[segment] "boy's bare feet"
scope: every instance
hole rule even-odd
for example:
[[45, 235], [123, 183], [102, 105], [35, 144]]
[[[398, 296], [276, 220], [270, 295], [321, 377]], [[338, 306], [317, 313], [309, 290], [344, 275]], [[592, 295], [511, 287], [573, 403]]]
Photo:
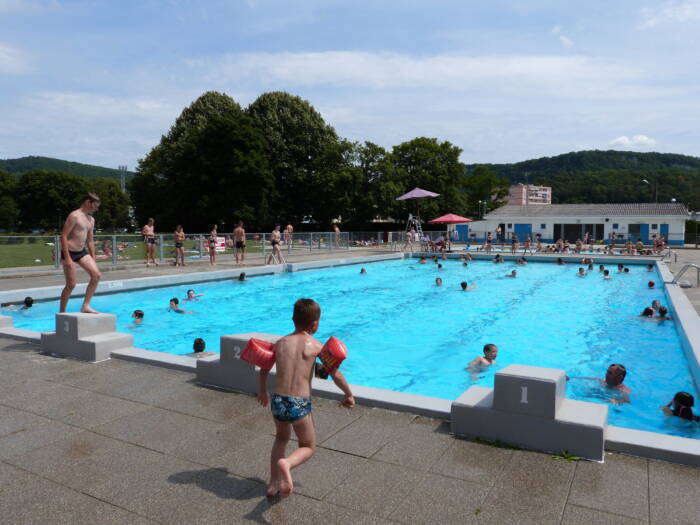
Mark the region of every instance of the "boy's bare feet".
[[284, 457], [278, 461], [277, 467], [278, 466], [280, 477], [277, 484], [281, 496], [285, 498], [292, 494], [293, 488], [293, 480], [292, 480], [290, 467], [288, 462]]
[[83, 306], [81, 309], [81, 313], [85, 313], [98, 314], [99, 312], [88, 306]]
[[272, 479], [269, 484], [267, 488], [266, 493], [267, 497], [272, 498], [276, 496], [279, 491], [278, 487], [278, 483], [276, 479]]

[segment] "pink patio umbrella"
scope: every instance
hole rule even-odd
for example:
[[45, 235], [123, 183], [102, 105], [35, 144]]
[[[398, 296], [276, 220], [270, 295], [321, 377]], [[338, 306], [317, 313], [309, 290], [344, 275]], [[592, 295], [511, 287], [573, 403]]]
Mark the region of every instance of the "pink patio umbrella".
[[[432, 224], [444, 224], [451, 225], [468, 222], [474, 222], [470, 219], [454, 214], [450, 213], [429, 221]], [[451, 229], [448, 225], [448, 236]], [[455, 242], [457, 239], [455, 237]]]
[[409, 216], [406, 231], [410, 231], [411, 227], [415, 227], [416, 231], [421, 231], [420, 224], [420, 217], [418, 201], [417, 199], [426, 198], [434, 198], [440, 196], [440, 194], [436, 193], [416, 187], [407, 193], [396, 198], [396, 200], [403, 200], [416, 199], [416, 217]]

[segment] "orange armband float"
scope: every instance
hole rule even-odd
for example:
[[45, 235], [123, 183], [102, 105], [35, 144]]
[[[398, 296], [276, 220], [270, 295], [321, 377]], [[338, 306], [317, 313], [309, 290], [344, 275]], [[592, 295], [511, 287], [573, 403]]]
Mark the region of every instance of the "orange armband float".
[[271, 369], [275, 362], [275, 354], [273, 350], [274, 344], [269, 342], [254, 338], [251, 338], [246, 345], [240, 356], [241, 359], [262, 369], [267, 370]]
[[332, 335], [324, 345], [320, 354], [319, 357], [327, 371], [330, 373], [334, 372], [340, 365], [347, 356], [347, 349], [344, 343]]

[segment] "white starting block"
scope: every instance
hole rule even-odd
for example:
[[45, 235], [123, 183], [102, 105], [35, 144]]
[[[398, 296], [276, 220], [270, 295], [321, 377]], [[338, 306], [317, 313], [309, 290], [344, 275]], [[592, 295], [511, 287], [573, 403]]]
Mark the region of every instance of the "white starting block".
[[496, 373], [494, 389], [475, 386], [469, 389], [451, 404], [451, 429], [455, 435], [497, 440], [531, 449], [557, 453], [565, 451], [587, 459], [602, 461], [609, 408], [602, 404], [571, 400], [565, 398], [566, 378], [564, 371], [523, 365], [511, 365]]
[[[245, 333], [240, 334], [221, 336], [220, 341], [220, 354], [197, 359], [196, 380], [203, 384], [215, 386], [250, 394], [258, 394], [259, 380], [258, 368], [239, 358], [250, 338], [255, 338], [274, 343], [282, 337], [274, 335], [261, 333]], [[274, 388], [275, 367], [273, 366], [268, 379], [268, 388]]]
[[133, 336], [116, 332], [116, 316], [112, 314], [60, 313], [56, 315], [56, 333], [42, 333], [41, 340], [42, 351], [66, 357], [72, 357], [87, 361], [95, 362], [109, 359], [112, 351], [133, 347]]

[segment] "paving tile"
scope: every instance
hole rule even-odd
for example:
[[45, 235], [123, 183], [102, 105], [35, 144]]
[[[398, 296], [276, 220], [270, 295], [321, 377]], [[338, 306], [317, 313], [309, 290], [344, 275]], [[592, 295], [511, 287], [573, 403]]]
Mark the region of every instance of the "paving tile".
[[3, 524], [49, 523], [74, 524], [121, 524], [126, 523], [138, 525], [150, 524], [154, 522], [114, 506], [61, 486], [8, 465], [0, 463], [0, 477], [1, 482], [0, 512]]
[[569, 503], [648, 521], [648, 483], [647, 460], [643, 459], [608, 453], [605, 457], [605, 465], [591, 462], [578, 461], [571, 489]]
[[219, 423], [206, 421], [199, 418], [157, 408], [149, 408], [149, 409], [134, 413], [108, 423], [96, 426], [93, 430], [98, 433], [153, 449], [158, 451], [167, 453], [183, 449], [184, 444], [193, 450], [206, 444], [204, 439], [211, 430], [222, 429], [226, 426]]
[[367, 460], [361, 469], [347, 476], [342, 483], [326, 494], [325, 501], [372, 515], [388, 518], [394, 510], [407, 496], [412, 486], [416, 483], [422, 474], [417, 471], [396, 465], [371, 460]]
[[652, 524], [665, 524], [669, 523], [688, 524], [700, 522], [700, 469], [656, 461], [649, 461], [649, 484], [651, 513], [650, 520]]
[[70, 404], [74, 405], [72, 413], [62, 418], [62, 422], [88, 429], [92, 428], [134, 413], [148, 409], [148, 405], [133, 402], [105, 395], [95, 392], [86, 392], [86, 396], [76, 399]]
[[415, 417], [409, 414], [372, 409], [337, 433], [321, 443], [323, 447], [361, 456], [370, 457], [386, 444], [390, 442], [399, 434], [406, 431], [409, 423]]
[[451, 444], [436, 463], [432, 465], [431, 470], [436, 473], [469, 481], [479, 482], [488, 486], [492, 485], [504, 467], [510, 461], [513, 451], [509, 449], [503, 449], [457, 438], [453, 438]]
[[[213, 459], [210, 464], [215, 467], [225, 469], [235, 475], [251, 479], [257, 480], [262, 483], [268, 483], [270, 475], [270, 454], [272, 445], [274, 441], [274, 437], [270, 435], [259, 435], [258, 437], [246, 443], [241, 447], [233, 451], [223, 454], [217, 458]], [[291, 442], [287, 452], [291, 451], [291, 446], [297, 446]]]
[[[349, 476], [361, 471], [366, 465], [368, 460], [359, 457], [317, 447], [316, 452], [312, 458], [292, 471], [292, 475], [295, 485], [295, 492], [309, 496], [317, 499], [321, 499]], [[293, 444], [290, 448], [290, 452], [297, 445]]]
[[330, 524], [367, 525], [381, 525], [391, 523], [381, 518], [306, 497], [297, 493], [285, 499], [269, 499], [264, 496], [264, 486], [260, 486], [255, 492], [247, 495], [248, 499], [243, 506], [243, 516], [248, 524], [253, 521], [258, 523], [287, 524], [303, 525], [307, 524], [322, 525]]
[[59, 422], [26, 413], [19, 415], [10, 415], [2, 418], [4, 422], [0, 424], [6, 429], [15, 428], [0, 436], [0, 458], [8, 458], [12, 456], [23, 454], [29, 451], [69, 436], [78, 432], [75, 428]]
[[371, 459], [393, 463], [413, 468], [426, 470], [433, 466], [453, 443], [454, 438], [446, 434], [431, 432], [428, 427], [424, 426], [409, 425], [373, 455]]
[[238, 416], [247, 414], [255, 410], [260, 406], [255, 397], [237, 393], [227, 392], [189, 384], [185, 391], [175, 396], [156, 402], [156, 406], [167, 409], [199, 417], [227, 423]]
[[[274, 435], [276, 431], [275, 423], [271, 415], [270, 408], [258, 406], [258, 408], [251, 412], [234, 418], [231, 423], [259, 434], [263, 434]], [[314, 411], [314, 418], [316, 416], [319, 411]]]
[[390, 515], [390, 519], [408, 523], [457, 523], [468, 524], [477, 522], [477, 512], [487, 492], [487, 488], [480, 484], [431, 474], [422, 474], [416, 482], [411, 486], [408, 494]]
[[226, 425], [205, 422], [203, 425], [184, 428], [179, 434], [178, 439], [169, 441], [166, 452], [181, 458], [215, 467], [218, 466], [218, 458], [228, 453], [238, 450], [257, 438], [257, 434], [234, 424]]
[[566, 506], [563, 518], [560, 525], [641, 525], [647, 522], [627, 517], [600, 511], [595, 509], [586, 508], [570, 504]]
[[549, 454], [530, 451], [514, 451], [496, 479], [496, 485], [517, 490], [528, 489], [533, 496], [539, 495], [540, 491], [547, 494], [551, 494], [551, 488], [568, 492], [576, 468], [577, 462], [560, 459], [556, 459]]
[[94, 390], [101, 393], [141, 403], [153, 405], [163, 402], [185, 392], [191, 391], [192, 384], [188, 382], [188, 378], [180, 375], [163, 375], [154, 373], [150, 370], [142, 371], [134, 370], [129, 378], [118, 383], [99, 387]]
[[71, 386], [42, 381], [33, 383], [35, 387], [42, 386], [35, 390], [16, 392], [3, 398], [2, 404], [54, 419], [61, 419], [80, 409], [92, 393]]
[[535, 480], [529, 485], [518, 485], [517, 487], [495, 486], [491, 488], [488, 495], [480, 509], [479, 518], [479, 523], [492, 524], [512, 523], [537, 525], [542, 524], [558, 524], [561, 519], [568, 493], [568, 484], [561, 485], [551, 484], [544, 486], [538, 486]]

